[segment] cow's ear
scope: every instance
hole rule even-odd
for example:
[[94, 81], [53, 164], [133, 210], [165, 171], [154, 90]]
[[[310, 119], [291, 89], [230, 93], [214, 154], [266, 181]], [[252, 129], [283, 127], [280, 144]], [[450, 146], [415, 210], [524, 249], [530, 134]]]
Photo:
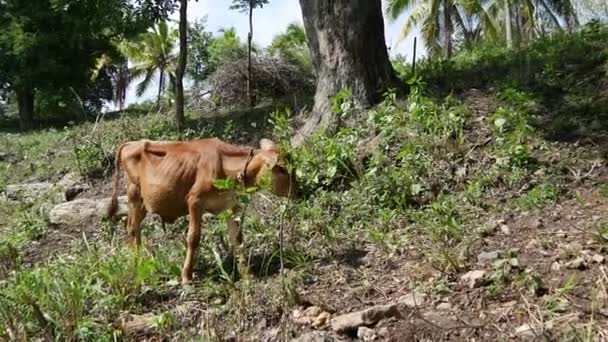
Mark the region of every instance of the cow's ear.
[[261, 150], [266, 151], [279, 151], [279, 147], [277, 144], [270, 140], [265, 138], [262, 138], [260, 141], [260, 146]]

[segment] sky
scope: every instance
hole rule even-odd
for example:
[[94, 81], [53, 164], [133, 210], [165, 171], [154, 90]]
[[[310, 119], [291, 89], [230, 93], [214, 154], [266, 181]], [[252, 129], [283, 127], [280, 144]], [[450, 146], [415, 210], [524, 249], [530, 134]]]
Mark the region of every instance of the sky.
[[[302, 24], [302, 17], [299, 0], [270, 0], [270, 3], [254, 12], [254, 41], [262, 47], [268, 46], [275, 35], [284, 31], [290, 23], [295, 22]], [[207, 30], [215, 34], [223, 27], [234, 27], [242, 41], [246, 41], [248, 30], [248, 15], [229, 9], [232, 0], [201, 0], [197, 2], [190, 0], [188, 6], [188, 20], [192, 21], [207, 16]], [[418, 28], [414, 29], [406, 39], [400, 40], [402, 27], [409, 13], [409, 10], [394, 22], [389, 23], [389, 19], [385, 18], [385, 40], [391, 56], [399, 54], [405, 55], [408, 59], [412, 57], [412, 52], [414, 36], [419, 35]], [[156, 87], [159, 83], [153, 83], [148, 91], [139, 98], [135, 97], [135, 85], [139, 81], [135, 81], [127, 91], [127, 104], [141, 101], [152, 98], [156, 95]], [[417, 54], [420, 58], [426, 54], [422, 45], [418, 39]], [[172, 19], [177, 20], [179, 13], [173, 13]]]

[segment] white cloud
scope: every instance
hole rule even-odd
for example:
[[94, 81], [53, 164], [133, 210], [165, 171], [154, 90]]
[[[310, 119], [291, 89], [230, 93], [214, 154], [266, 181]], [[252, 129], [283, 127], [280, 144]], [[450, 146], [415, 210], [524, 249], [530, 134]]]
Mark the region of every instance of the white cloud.
[[[275, 35], [284, 31], [289, 24], [293, 22], [303, 23], [299, 0], [273, 0], [263, 8], [254, 11], [254, 41], [261, 46], [268, 46]], [[207, 16], [207, 29], [215, 34], [220, 28], [233, 26], [241, 39], [245, 41], [249, 30], [247, 14], [228, 9], [232, 1], [226, 0], [201, 0], [197, 2], [189, 1], [188, 16], [190, 21]], [[420, 34], [417, 28], [405, 39], [400, 41], [401, 29], [409, 11], [392, 23], [385, 17], [385, 39], [391, 55], [404, 54], [410, 59], [412, 55], [413, 37]], [[127, 93], [127, 104], [147, 99], [154, 98], [156, 92], [154, 81], [149, 90], [140, 98], [135, 97], [135, 83], [130, 87]], [[418, 38], [417, 56], [422, 56], [426, 54]], [[173, 14], [172, 19], [178, 20], [178, 12]]]

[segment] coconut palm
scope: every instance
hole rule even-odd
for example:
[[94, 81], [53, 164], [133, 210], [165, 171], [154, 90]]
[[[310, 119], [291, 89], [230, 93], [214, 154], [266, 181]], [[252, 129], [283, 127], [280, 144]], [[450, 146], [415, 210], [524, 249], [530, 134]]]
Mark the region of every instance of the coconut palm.
[[169, 79], [170, 91], [175, 89], [175, 73], [178, 57], [175, 49], [179, 36], [179, 31], [171, 27], [165, 22], [161, 22], [148, 31], [141, 35], [139, 40], [126, 44], [124, 49], [126, 56], [128, 56], [133, 65], [129, 70], [131, 81], [143, 77], [143, 79], [136, 87], [136, 95], [141, 96], [149, 87], [154, 77], [158, 74], [159, 83], [158, 85], [157, 104], [159, 104], [167, 84], [167, 79]]
[[290, 23], [285, 32], [276, 35], [268, 48], [268, 53], [273, 56], [277, 56], [309, 73], [313, 73], [313, 65], [309, 49], [307, 43], [305, 31], [303, 26], [297, 23]]

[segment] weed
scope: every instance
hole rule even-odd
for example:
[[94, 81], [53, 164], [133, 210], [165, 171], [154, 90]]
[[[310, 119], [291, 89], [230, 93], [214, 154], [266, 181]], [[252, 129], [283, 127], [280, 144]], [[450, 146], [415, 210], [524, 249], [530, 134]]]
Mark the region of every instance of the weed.
[[553, 295], [548, 298], [544, 305], [544, 309], [550, 312], [554, 312], [560, 309], [563, 305], [567, 305], [567, 302], [564, 302], [565, 300], [564, 296], [573, 290], [577, 286], [575, 276], [576, 275], [572, 274], [568, 278], [562, 287], [558, 289]]
[[497, 295], [503, 287], [505, 283], [509, 280], [512, 274], [520, 269], [520, 265], [515, 251], [511, 250], [505, 253], [498, 259], [493, 262], [493, 272], [491, 276], [492, 283], [489, 288], [489, 294], [493, 296]]
[[604, 222], [598, 226], [597, 237], [598, 240], [603, 243], [608, 243], [608, 222]]
[[553, 203], [557, 202], [559, 195], [559, 189], [553, 185], [547, 184], [542, 184], [535, 187], [531, 190], [519, 200], [519, 204], [522, 208], [526, 209], [541, 208]]

